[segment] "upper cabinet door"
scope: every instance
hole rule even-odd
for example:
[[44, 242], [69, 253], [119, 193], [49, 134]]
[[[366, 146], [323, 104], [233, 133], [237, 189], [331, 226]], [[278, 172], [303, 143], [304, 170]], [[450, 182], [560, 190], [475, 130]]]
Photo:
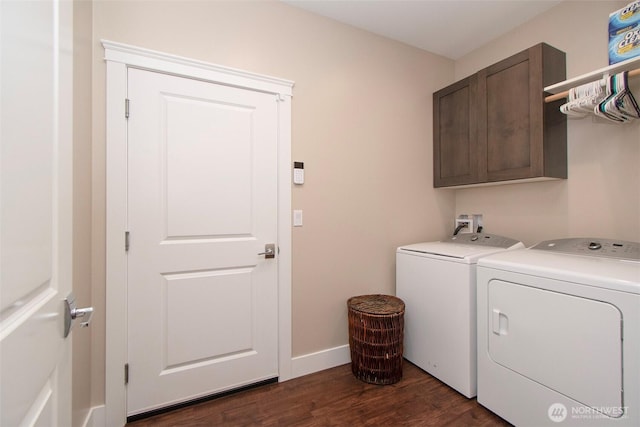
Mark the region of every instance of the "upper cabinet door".
[[477, 182], [482, 179], [481, 173], [484, 154], [480, 149], [478, 143], [478, 112], [477, 97], [478, 79], [475, 74], [435, 93], [433, 97], [434, 125], [434, 187], [469, 184]]
[[499, 181], [534, 176], [542, 162], [538, 148], [542, 135], [538, 127], [531, 124], [542, 123], [541, 108], [537, 108], [537, 104], [541, 102], [543, 94], [541, 89], [536, 93], [535, 87], [539, 86], [533, 82], [537, 77], [528, 51], [524, 51], [479, 72], [479, 96], [484, 101], [480, 103], [479, 143], [487, 147], [487, 162], [486, 166], [488, 181]]
[[565, 79], [565, 53], [545, 44], [539, 44], [486, 68], [471, 76], [434, 93], [434, 187], [441, 187], [527, 179], [567, 178], [566, 130], [566, 117], [558, 110], [562, 101], [549, 104], [544, 103], [544, 87]]
[[479, 117], [479, 144], [487, 147], [487, 181], [491, 182], [541, 177], [566, 178], [566, 125], [562, 126], [566, 121], [557, 104], [550, 108], [545, 108], [543, 87], [565, 78], [565, 54], [547, 44], [539, 44], [480, 71], [478, 75], [478, 94], [481, 99]]

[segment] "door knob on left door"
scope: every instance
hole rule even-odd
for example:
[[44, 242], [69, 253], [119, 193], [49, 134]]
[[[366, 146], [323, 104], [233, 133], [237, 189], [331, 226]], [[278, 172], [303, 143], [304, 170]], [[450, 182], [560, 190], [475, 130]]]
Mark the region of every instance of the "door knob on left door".
[[69, 335], [73, 320], [79, 318], [84, 319], [80, 325], [82, 327], [88, 327], [90, 323], [94, 311], [93, 307], [79, 308], [76, 307], [75, 297], [73, 293], [72, 293], [64, 300], [65, 304], [65, 313], [64, 336], [65, 338]]

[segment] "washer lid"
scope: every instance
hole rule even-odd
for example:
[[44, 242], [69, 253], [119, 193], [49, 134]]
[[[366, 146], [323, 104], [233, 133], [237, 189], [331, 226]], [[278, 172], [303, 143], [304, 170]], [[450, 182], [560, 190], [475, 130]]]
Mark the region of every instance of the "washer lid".
[[523, 244], [516, 240], [500, 236], [480, 233], [475, 233], [459, 236], [454, 236], [444, 241], [419, 243], [405, 246], [398, 248], [398, 253], [404, 253], [417, 256], [434, 257], [446, 257], [452, 261], [467, 262], [471, 262], [476, 260], [481, 257], [508, 249], [524, 248]]

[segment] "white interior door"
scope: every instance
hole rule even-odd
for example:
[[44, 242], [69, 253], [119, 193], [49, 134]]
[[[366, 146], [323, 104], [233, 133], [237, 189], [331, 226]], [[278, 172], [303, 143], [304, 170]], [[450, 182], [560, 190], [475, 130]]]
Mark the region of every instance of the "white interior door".
[[135, 69], [128, 69], [128, 98], [130, 102], [128, 125], [128, 227], [130, 234], [128, 256], [128, 346], [129, 380], [127, 394], [127, 414], [132, 415], [278, 376], [278, 308], [277, 257], [269, 259], [260, 254], [268, 243], [277, 243], [277, 177], [278, 109], [275, 95]]
[[40, 1], [36, 2], [0, 1], [1, 80], [0, 227], [0, 426], [68, 426], [71, 422], [71, 339], [63, 336], [64, 300], [71, 290], [71, 150], [72, 2]]

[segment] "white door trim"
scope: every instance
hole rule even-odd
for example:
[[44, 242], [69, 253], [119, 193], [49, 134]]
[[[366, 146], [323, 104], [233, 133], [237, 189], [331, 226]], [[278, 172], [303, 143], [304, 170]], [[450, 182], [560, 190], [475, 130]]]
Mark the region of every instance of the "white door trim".
[[126, 421], [126, 390], [124, 382], [124, 366], [127, 361], [127, 320], [126, 316], [127, 276], [124, 234], [126, 230], [127, 150], [127, 130], [125, 116], [125, 100], [127, 96], [127, 68], [133, 67], [270, 93], [278, 96], [278, 229], [279, 258], [278, 263], [278, 358], [279, 380], [283, 381], [292, 378], [291, 333], [291, 121], [291, 101], [293, 82], [127, 45], [101, 40], [105, 51], [106, 71], [106, 266], [106, 351], [105, 392], [106, 426], [124, 425]]

